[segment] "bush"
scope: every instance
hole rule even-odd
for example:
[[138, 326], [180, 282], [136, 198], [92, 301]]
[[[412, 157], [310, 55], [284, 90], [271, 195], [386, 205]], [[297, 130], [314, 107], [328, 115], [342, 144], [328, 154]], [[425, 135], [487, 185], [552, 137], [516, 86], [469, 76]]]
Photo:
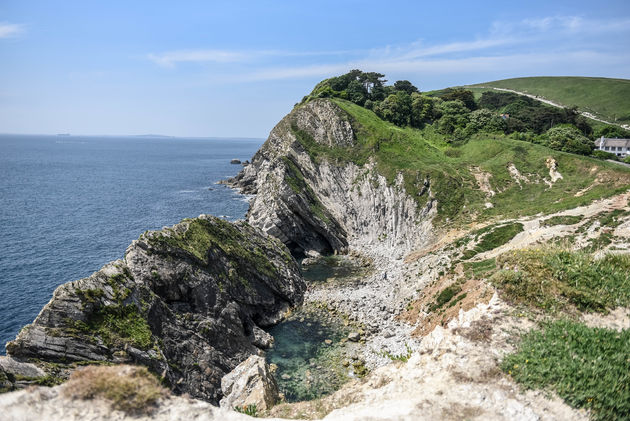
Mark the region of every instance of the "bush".
[[630, 413], [630, 360], [628, 352], [630, 348], [630, 329], [619, 332], [614, 330], [588, 327], [582, 324], [566, 321], [557, 321], [544, 326], [543, 330], [532, 331], [524, 336], [517, 352], [506, 357], [502, 363], [501, 368], [527, 389], [548, 388], [554, 391], [572, 407], [590, 409], [592, 418], [596, 420], [619, 420], [626, 419]]
[[558, 248], [539, 248], [522, 250], [497, 257], [497, 266], [509, 269], [496, 272], [490, 279], [510, 301], [554, 312], [573, 306], [580, 310], [605, 312], [609, 309], [630, 304], [630, 255], [607, 255], [600, 259], [596, 259], [588, 253], [565, 250]]
[[157, 378], [149, 372], [146, 367], [121, 365], [119, 366], [90, 366], [74, 371], [69, 380], [63, 387], [63, 394], [72, 399], [103, 399], [109, 402], [113, 408], [129, 413], [150, 413], [159, 399], [168, 396], [169, 392], [161, 386]]
[[570, 125], [562, 125], [553, 127], [546, 132], [547, 146], [555, 150], [585, 155], [590, 155], [594, 148], [594, 143], [586, 137], [576, 128]]
[[594, 150], [591, 156], [595, 158], [605, 160], [609, 159], [614, 160], [619, 160], [619, 159], [616, 154], [600, 150]]

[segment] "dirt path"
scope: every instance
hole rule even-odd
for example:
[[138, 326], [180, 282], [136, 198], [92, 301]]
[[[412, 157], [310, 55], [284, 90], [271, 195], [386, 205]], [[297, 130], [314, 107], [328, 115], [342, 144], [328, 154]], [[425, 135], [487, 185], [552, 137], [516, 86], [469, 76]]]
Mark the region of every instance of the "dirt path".
[[[526, 218], [514, 221], [523, 224], [524, 230], [507, 243], [494, 249], [480, 254], [476, 256], [475, 260], [482, 260], [492, 258], [511, 250], [521, 249], [539, 242], [574, 234], [578, 228], [587, 223], [589, 218], [604, 212], [609, 212], [618, 209], [628, 209], [630, 197], [630, 191], [610, 198], [596, 201], [588, 205], [530, 219]], [[571, 225], [561, 225], [545, 226], [540, 223], [554, 216], [578, 216], [582, 216], [582, 221]]]

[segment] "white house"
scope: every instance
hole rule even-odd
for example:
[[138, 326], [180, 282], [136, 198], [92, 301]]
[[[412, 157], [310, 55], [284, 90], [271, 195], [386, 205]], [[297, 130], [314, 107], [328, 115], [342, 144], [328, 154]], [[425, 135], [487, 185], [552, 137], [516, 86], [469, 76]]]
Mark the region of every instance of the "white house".
[[624, 158], [630, 154], [630, 139], [610, 138], [606, 138], [602, 136], [601, 138], [596, 140], [595, 143], [597, 149], [608, 152], [616, 154], [619, 158]]

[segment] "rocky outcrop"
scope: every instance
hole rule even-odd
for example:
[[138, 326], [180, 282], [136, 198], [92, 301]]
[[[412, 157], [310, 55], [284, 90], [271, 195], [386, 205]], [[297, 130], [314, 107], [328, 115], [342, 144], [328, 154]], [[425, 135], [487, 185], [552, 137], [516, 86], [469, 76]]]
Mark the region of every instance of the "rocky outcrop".
[[108, 264], [90, 277], [61, 285], [31, 325], [26, 326], [7, 347], [7, 354], [15, 360], [34, 363], [50, 375], [64, 378], [74, 366], [88, 362], [142, 364], [158, 375], [177, 393], [183, 393], [215, 403], [221, 399], [220, 381], [223, 376], [260, 349], [270, 345], [270, 337], [260, 328], [277, 323], [290, 307], [302, 302], [305, 286], [296, 262], [282, 243], [243, 222], [233, 224], [215, 217], [203, 215], [159, 231], [147, 232], [129, 246], [123, 259]]
[[247, 408], [254, 405], [258, 410], [269, 410], [279, 399], [279, 393], [278, 386], [269, 367], [264, 358], [253, 355], [240, 364], [231, 372], [223, 377], [221, 384], [222, 390], [224, 397], [220, 403], [220, 407], [233, 408]]
[[[248, 194], [257, 194], [251, 203], [247, 218], [249, 223], [280, 239], [296, 254], [312, 255], [319, 253], [343, 252], [349, 247], [361, 249], [368, 245], [373, 249], [382, 248], [387, 255], [393, 249], [402, 254], [428, 239], [431, 228], [430, 218], [435, 211], [429, 180], [425, 180], [425, 188], [421, 192], [429, 197], [426, 207], [419, 209], [416, 201], [406, 193], [401, 175], [392, 184], [378, 173], [374, 162], [359, 166], [352, 162], [352, 147], [357, 141], [355, 124], [346, 112], [329, 100], [318, 99], [297, 107], [276, 126], [265, 143], [252, 159], [252, 163], [226, 183]], [[345, 159], [333, 159], [329, 151], [335, 151], [340, 155], [346, 155]]]

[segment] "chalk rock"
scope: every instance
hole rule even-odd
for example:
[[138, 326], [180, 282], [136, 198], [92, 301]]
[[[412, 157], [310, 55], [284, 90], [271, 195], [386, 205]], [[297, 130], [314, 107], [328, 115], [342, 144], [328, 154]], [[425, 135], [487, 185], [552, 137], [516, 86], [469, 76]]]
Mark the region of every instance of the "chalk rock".
[[278, 400], [279, 392], [277, 384], [265, 359], [259, 356], [253, 355], [240, 364], [232, 371], [222, 378], [221, 383], [221, 387], [224, 397], [220, 402], [221, 407], [233, 408], [237, 407], [242, 408], [251, 405], [255, 405], [258, 410], [265, 410], [271, 408]]

